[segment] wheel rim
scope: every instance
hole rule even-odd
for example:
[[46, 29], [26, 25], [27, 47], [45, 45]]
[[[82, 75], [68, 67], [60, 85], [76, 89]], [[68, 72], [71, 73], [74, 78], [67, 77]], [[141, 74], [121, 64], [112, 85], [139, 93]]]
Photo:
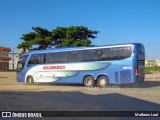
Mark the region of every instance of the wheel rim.
[[105, 79], [101, 79], [100, 81], [100, 85], [103, 86], [107, 85], [106, 84], [106, 80]]
[[92, 80], [91, 79], [87, 79], [86, 81], [87, 85], [92, 85]]
[[33, 82], [32, 78], [29, 77], [28, 79], [28, 83], [31, 84], [33, 84]]
[[29, 83], [32, 83], [32, 79], [30, 77], [28, 80]]

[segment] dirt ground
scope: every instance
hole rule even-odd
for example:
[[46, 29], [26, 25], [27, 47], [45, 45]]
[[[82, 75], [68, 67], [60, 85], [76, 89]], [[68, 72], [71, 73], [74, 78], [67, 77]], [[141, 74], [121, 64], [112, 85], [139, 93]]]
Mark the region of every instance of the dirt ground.
[[160, 111], [160, 73], [147, 74], [144, 82], [136, 84], [128, 85], [115, 86], [111, 86], [108, 88], [98, 88], [96, 87], [92, 88], [88, 88], [83, 86], [77, 85], [51, 85], [47, 84], [29, 85], [22, 83], [16, 82], [16, 72], [0, 72], [0, 111], [57, 111]]

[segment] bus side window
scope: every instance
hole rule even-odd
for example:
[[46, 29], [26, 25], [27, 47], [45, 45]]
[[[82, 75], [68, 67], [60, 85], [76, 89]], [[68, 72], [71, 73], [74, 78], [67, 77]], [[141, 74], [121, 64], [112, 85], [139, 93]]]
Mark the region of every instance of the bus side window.
[[54, 56], [53, 62], [56, 63], [64, 63], [68, 61], [68, 52], [56, 52], [55, 51]]
[[84, 53], [84, 61], [98, 61], [97, 53], [95, 52], [98, 52], [94, 49], [90, 49], [92, 50], [87, 50], [83, 51]]
[[101, 59], [103, 61], [116, 60], [116, 55], [115, 50], [114, 50], [111, 48], [105, 48], [104, 47], [103, 52]]
[[71, 51], [69, 52], [68, 53], [68, 62], [82, 62], [83, 60], [83, 52], [81, 51]]
[[31, 56], [27, 66], [35, 65], [36, 64], [40, 64], [44, 63], [44, 54], [35, 54], [31, 55]]
[[54, 63], [54, 53], [46, 53], [45, 56], [45, 63]]

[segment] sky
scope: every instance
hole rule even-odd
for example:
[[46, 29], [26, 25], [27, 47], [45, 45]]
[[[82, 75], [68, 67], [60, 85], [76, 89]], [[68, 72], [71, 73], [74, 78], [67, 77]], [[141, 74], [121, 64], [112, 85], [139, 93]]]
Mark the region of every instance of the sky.
[[96, 30], [101, 32], [97, 34], [97, 38], [92, 40], [92, 43], [96, 45], [108, 45], [112, 44], [133, 43], [142, 43], [145, 47], [146, 55], [146, 59], [160, 59], [160, 0], [0, 0], [0, 45], [12, 48], [15, 51], [17, 51], [17, 45], [23, 41], [19, 38], [24, 34], [31, 32], [33, 27], [39, 26], [46, 29], [51, 30], [57, 27], [61, 27], [78, 26], [82, 25], [87, 27], [92, 30]]

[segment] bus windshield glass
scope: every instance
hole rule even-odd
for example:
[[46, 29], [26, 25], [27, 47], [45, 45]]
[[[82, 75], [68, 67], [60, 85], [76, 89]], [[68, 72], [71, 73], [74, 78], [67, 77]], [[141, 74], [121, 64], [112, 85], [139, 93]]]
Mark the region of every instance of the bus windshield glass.
[[17, 72], [19, 72], [23, 70], [27, 59], [28, 57], [28, 55], [24, 55], [26, 56], [21, 56], [19, 59], [17, 66]]

